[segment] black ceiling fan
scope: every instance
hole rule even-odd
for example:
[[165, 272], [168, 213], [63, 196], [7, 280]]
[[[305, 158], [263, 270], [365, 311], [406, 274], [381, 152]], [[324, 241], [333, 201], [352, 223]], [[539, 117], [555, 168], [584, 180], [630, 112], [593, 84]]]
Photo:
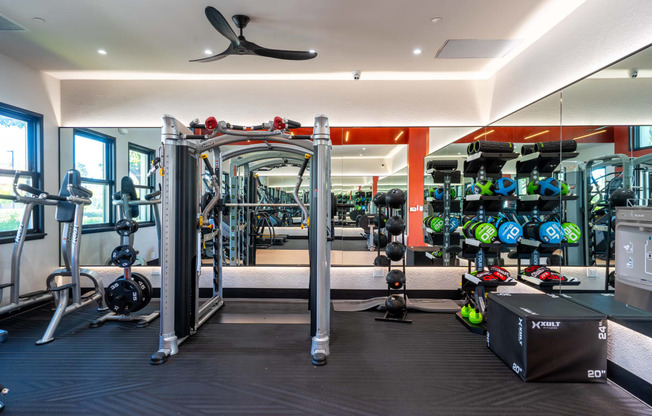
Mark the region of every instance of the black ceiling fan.
[[317, 52], [281, 50], [265, 48], [246, 40], [242, 32], [251, 19], [245, 15], [234, 15], [232, 18], [237, 28], [241, 29], [238, 37], [222, 14], [215, 8], [208, 6], [205, 10], [205, 15], [214, 28], [231, 42], [228, 48], [221, 53], [208, 57], [189, 61], [192, 62], [212, 62], [221, 59], [230, 55], [255, 55], [279, 59], [292, 60], [303, 60], [312, 59], [317, 56]]

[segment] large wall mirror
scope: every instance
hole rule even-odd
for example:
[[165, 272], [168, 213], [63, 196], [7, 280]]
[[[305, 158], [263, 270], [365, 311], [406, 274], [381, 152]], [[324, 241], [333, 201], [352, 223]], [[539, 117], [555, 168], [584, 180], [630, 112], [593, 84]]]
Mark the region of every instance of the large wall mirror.
[[[160, 176], [158, 171], [151, 169], [150, 164], [157, 157], [160, 144], [160, 128], [60, 128], [60, 176], [73, 167], [80, 171], [83, 185], [93, 191], [93, 204], [85, 207], [81, 264], [89, 266], [109, 265], [112, 251], [125, 240], [114, 230], [114, 224], [122, 218], [134, 219], [139, 225], [130, 242], [139, 253], [135, 266], [158, 264], [158, 208], [155, 198], [148, 203], [146, 197], [159, 189]], [[223, 219], [222, 227], [228, 237], [224, 241], [224, 261], [227, 266], [305, 266], [309, 264], [307, 227], [303, 226], [301, 211], [296, 205], [293, 194], [303, 157], [281, 152], [259, 152], [230, 159], [223, 168], [223, 193], [234, 201], [260, 203], [258, 207], [232, 207]], [[361, 219], [364, 214], [377, 212], [371, 200], [374, 193], [393, 188], [401, 188], [407, 192], [406, 135], [403, 129], [395, 128], [364, 129], [332, 128], [332, 189], [338, 204], [331, 261], [334, 266], [351, 266], [372, 265], [377, 253], [373, 251], [373, 235], [369, 239], [369, 229]], [[310, 168], [307, 168], [297, 195], [307, 204], [310, 184]], [[211, 237], [207, 235], [202, 245], [204, 265], [210, 265], [214, 254]], [[213, 192], [207, 178], [202, 184], [203, 192]], [[223, 153], [238, 146], [224, 146]]]

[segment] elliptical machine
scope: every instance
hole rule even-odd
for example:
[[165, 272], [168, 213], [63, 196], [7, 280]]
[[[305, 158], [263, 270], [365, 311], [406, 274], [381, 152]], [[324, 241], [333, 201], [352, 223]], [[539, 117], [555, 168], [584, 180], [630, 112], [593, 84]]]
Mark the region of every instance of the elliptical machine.
[[[57, 205], [60, 200], [66, 201], [66, 198], [61, 199], [55, 195], [48, 195], [42, 191], [25, 184], [18, 183], [21, 177], [31, 175], [29, 172], [17, 171], [14, 176], [13, 187], [14, 195], [0, 195], [0, 199], [12, 201], [21, 203], [25, 205], [22, 218], [17, 231], [15, 239], [11, 262], [11, 270], [10, 281], [7, 283], [0, 284], [0, 302], [2, 301], [4, 289], [10, 288], [10, 303], [0, 307], [0, 315], [47, 301], [52, 298], [52, 293], [47, 289], [20, 295], [20, 262], [29, 223], [32, 217], [32, 213], [35, 206]], [[0, 342], [5, 342], [8, 338], [8, 332], [0, 329]], [[18, 190], [25, 192], [25, 194], [21, 194]]]
[[[99, 310], [107, 310], [103, 303], [104, 293], [104, 287], [96, 272], [85, 268], [80, 268], [79, 258], [81, 242], [83, 214], [84, 206], [91, 204], [92, 192], [81, 186], [81, 174], [75, 169], [70, 169], [66, 174], [63, 180], [58, 197], [34, 188], [19, 185], [18, 188], [44, 199], [53, 199], [57, 201], [56, 218], [58, 222], [63, 223], [62, 242], [62, 251], [65, 267], [56, 270], [49, 275], [46, 281], [47, 288], [52, 293], [56, 306], [53, 316], [42, 338], [37, 341], [35, 345], [43, 345], [54, 340], [53, 334], [64, 316], [93, 302], [97, 302]], [[93, 284], [93, 289], [82, 296], [80, 283], [82, 276], [90, 279]], [[57, 279], [71, 277], [71, 282], [60, 286], [57, 285]], [[69, 294], [72, 290], [72, 301], [69, 305]]]
[[[159, 213], [156, 205], [160, 203], [160, 190], [146, 195], [143, 201], [139, 199], [134, 186], [133, 181], [130, 177], [126, 176], [121, 179], [121, 190], [113, 195], [113, 204], [120, 208], [121, 218], [116, 224], [114, 229], [121, 238], [121, 244], [113, 250], [110, 263], [123, 268], [123, 275], [110, 284], [106, 289], [105, 302], [111, 312], [91, 322], [91, 328], [99, 327], [108, 321], [137, 321], [137, 327], [146, 327], [161, 314], [158, 310], [148, 315], [136, 315], [132, 314], [147, 306], [151, 300], [153, 291], [150, 281], [144, 275], [137, 273], [132, 273], [131, 266], [139, 260], [138, 253], [133, 246], [134, 234], [138, 229], [138, 223], [132, 219], [139, 215], [139, 205], [153, 206], [154, 212], [154, 220], [157, 231], [160, 250], [160, 238]], [[140, 257], [140, 264], [146, 265], [145, 261]]]

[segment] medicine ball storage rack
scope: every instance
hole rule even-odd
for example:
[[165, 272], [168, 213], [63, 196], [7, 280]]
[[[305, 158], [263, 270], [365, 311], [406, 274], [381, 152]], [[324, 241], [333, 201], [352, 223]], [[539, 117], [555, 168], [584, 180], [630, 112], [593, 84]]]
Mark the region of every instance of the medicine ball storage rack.
[[[378, 193], [373, 196], [372, 202], [377, 208], [377, 212], [373, 220], [373, 224], [366, 227], [370, 229], [370, 238], [373, 238], [373, 242], [377, 252], [377, 256], [374, 260], [374, 266], [379, 267], [391, 267], [391, 262], [387, 256], [381, 254], [381, 249], [386, 247], [389, 240], [388, 232], [384, 234], [380, 231], [385, 228], [386, 221], [389, 213], [386, 203], [386, 193]], [[376, 236], [372, 236], [374, 224], [378, 230]], [[361, 220], [361, 225], [364, 229], [363, 221]], [[367, 219], [364, 223], [368, 223], [369, 216]], [[383, 234], [385, 238], [383, 242]]]
[[[500, 252], [516, 246], [516, 244], [505, 244], [498, 242], [485, 242], [465, 236], [462, 246], [461, 257], [468, 259], [468, 272], [462, 276], [461, 290], [466, 301], [465, 307], [472, 310], [472, 316], [464, 317], [461, 312], [456, 312], [456, 318], [461, 322], [472, 332], [485, 335], [486, 331], [485, 321], [487, 313], [485, 299], [486, 293], [495, 291], [499, 285], [516, 285], [516, 280], [508, 276], [503, 280], [491, 278], [486, 279], [476, 277], [473, 273], [484, 271], [487, 266], [488, 257], [499, 257]], [[502, 170], [508, 161], [517, 158], [518, 154], [513, 152], [513, 144], [505, 142], [474, 142], [469, 145], [469, 155], [464, 163], [464, 177], [475, 178], [475, 183], [484, 183], [491, 178], [496, 179], [502, 177]], [[462, 211], [463, 215], [474, 215], [476, 222], [483, 223], [489, 220], [489, 216], [499, 214], [507, 201], [516, 201], [517, 197], [513, 195], [486, 195], [477, 194], [464, 196]], [[477, 146], [474, 151], [470, 146]], [[472, 263], [475, 270], [472, 274]]]
[[[521, 157], [516, 163], [516, 175], [520, 178], [527, 178], [530, 182], [539, 180], [544, 176], [551, 176], [563, 160], [571, 159], [578, 156], [575, 141], [565, 141], [560, 143], [556, 142], [537, 143], [533, 152]], [[522, 259], [528, 259], [530, 267], [540, 265], [542, 257], [551, 258], [555, 251], [566, 247], [577, 247], [580, 243], [569, 243], [563, 242], [551, 244], [528, 237], [524, 235], [519, 244], [516, 251], [518, 264], [518, 280], [545, 291], [551, 291], [555, 287], [561, 285], [580, 285], [580, 280], [562, 277], [563, 280], [545, 280], [522, 273]], [[517, 214], [531, 217], [531, 221], [541, 221], [541, 217], [545, 215], [556, 216], [561, 221], [565, 215], [565, 202], [578, 199], [578, 195], [558, 195], [550, 196], [535, 194], [533, 195], [521, 195], [517, 203]]]
[[[386, 194], [387, 219], [386, 230], [391, 239], [386, 248], [386, 252], [389, 262], [386, 280], [388, 287], [387, 292], [388, 296], [385, 302], [386, 311], [383, 317], [376, 317], [375, 320], [382, 321], [411, 324], [411, 320], [406, 319], [408, 313], [407, 306], [408, 301], [406, 279], [406, 262], [405, 229], [406, 225], [404, 219], [398, 215], [402, 206], [406, 203], [406, 197], [405, 192], [399, 189], [391, 189]], [[401, 268], [392, 269], [392, 261], [401, 261]], [[400, 290], [403, 292], [401, 296], [395, 292]]]
[[[443, 220], [443, 228], [441, 232], [437, 232], [425, 223], [423, 228], [425, 232], [424, 239], [426, 243], [439, 248], [439, 253], [425, 253], [426, 257], [430, 258], [433, 262], [441, 259], [443, 266], [450, 266], [451, 262], [451, 257], [456, 255], [461, 251], [460, 242], [460, 234], [455, 232], [451, 232], [451, 217], [453, 213], [459, 214], [461, 205], [459, 200], [452, 197], [451, 186], [452, 182], [459, 183], [461, 179], [461, 172], [457, 170], [458, 166], [458, 160], [432, 160], [427, 163], [427, 171], [432, 177], [434, 184], [443, 184], [443, 196], [440, 200], [432, 196], [428, 196], [426, 200], [432, 208], [432, 211], [440, 216]], [[437, 254], [441, 253], [441, 257]]]

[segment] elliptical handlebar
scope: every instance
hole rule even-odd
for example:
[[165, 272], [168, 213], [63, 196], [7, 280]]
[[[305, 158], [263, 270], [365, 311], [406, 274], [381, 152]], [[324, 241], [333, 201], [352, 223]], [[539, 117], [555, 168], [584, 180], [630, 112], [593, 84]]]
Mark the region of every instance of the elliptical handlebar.
[[146, 201], [150, 201], [160, 196], [161, 195], [161, 191], [159, 190], [145, 195], [144, 198]]
[[[1, 199], [11, 199], [18, 202], [25, 203], [33, 203], [43, 205], [53, 205], [60, 201], [66, 201], [67, 199], [58, 195], [53, 195], [24, 183], [18, 183], [21, 176], [31, 176], [32, 172], [20, 171], [16, 171], [14, 176], [13, 187], [14, 196], [4, 195]], [[20, 194], [19, 190], [31, 195], [31, 196]]]

